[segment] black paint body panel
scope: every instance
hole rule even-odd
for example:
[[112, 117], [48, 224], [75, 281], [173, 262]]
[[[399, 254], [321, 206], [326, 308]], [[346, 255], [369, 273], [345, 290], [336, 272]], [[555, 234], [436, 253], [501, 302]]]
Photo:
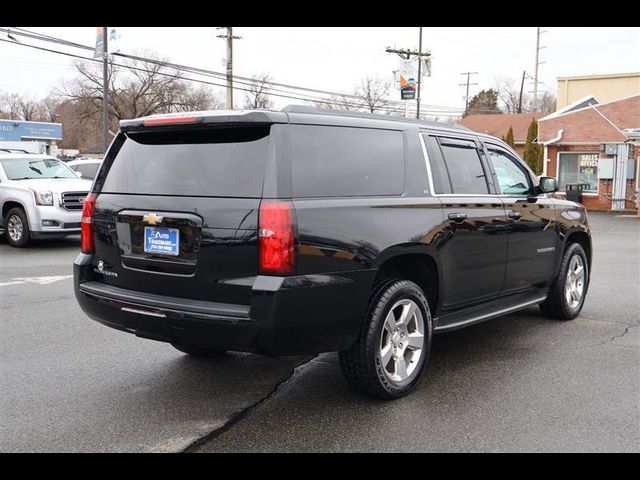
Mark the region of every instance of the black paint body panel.
[[[226, 198], [211, 196], [160, 196], [99, 193], [100, 177], [107, 174], [109, 153], [94, 188], [97, 195], [94, 220], [96, 252], [92, 255], [81, 254], [74, 264], [75, 288], [79, 304], [90, 317], [109, 326], [157, 340], [276, 355], [313, 353], [349, 349], [364, 324], [370, 291], [379, 269], [405, 255], [428, 257], [437, 285], [431, 306], [436, 328], [457, 327], [456, 312], [474, 312], [482, 319], [493, 304], [505, 309], [523, 298], [542, 298], [557, 271], [567, 237], [578, 232], [590, 239], [585, 209], [580, 205], [541, 194], [524, 199], [498, 195], [492, 182], [489, 196], [434, 195], [430, 187], [427, 164], [419, 133], [474, 139], [479, 145], [484, 137], [465, 130], [380, 119], [284, 112], [274, 117], [257, 116], [259, 122], [274, 121], [261, 198]], [[338, 128], [377, 128], [401, 131], [404, 144], [404, 187], [401, 195], [319, 198], [292, 198], [290, 132], [288, 124], [327, 125]], [[262, 197], [288, 200], [294, 207], [296, 251], [295, 272], [282, 276], [262, 275], [258, 270], [258, 215]], [[153, 257], [141, 251], [141, 230], [145, 224], [143, 216], [152, 212], [164, 218], [157, 226], [181, 229], [181, 254], [173, 258]], [[464, 221], [451, 221], [449, 214], [465, 213]], [[143, 129], [140, 122], [130, 121], [125, 129]], [[513, 210], [523, 214], [517, 221], [508, 216]], [[164, 295], [168, 304], [158, 303]]]

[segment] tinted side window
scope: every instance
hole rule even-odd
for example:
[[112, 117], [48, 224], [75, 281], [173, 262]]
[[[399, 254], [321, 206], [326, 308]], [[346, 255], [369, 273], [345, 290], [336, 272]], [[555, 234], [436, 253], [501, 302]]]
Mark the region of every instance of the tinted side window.
[[505, 151], [493, 146], [487, 145], [488, 156], [496, 175], [501, 192], [506, 195], [527, 195], [531, 190], [531, 185], [529, 176], [513, 157]]
[[434, 189], [435, 193], [440, 194], [449, 194], [453, 192], [449, 176], [438, 141], [435, 137], [423, 135], [427, 152]]
[[327, 197], [381, 195], [399, 195], [404, 191], [404, 146], [402, 132], [396, 131], [359, 128], [301, 125], [291, 125], [293, 194], [297, 197]]
[[449, 175], [454, 194], [488, 194], [489, 192], [485, 173], [479, 153], [474, 142], [466, 140], [454, 139], [440, 137], [439, 141]]

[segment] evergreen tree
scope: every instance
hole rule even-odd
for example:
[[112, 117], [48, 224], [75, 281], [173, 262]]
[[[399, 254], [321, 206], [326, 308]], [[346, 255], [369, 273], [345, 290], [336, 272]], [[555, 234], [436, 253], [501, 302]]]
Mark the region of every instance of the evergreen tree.
[[502, 113], [498, 105], [498, 91], [493, 89], [489, 89], [487, 90], [483, 90], [476, 94], [469, 102], [465, 116], [468, 114], [479, 113], [488, 113], [493, 114]]
[[538, 126], [537, 121], [533, 119], [528, 129], [527, 137], [524, 150], [523, 158], [533, 171], [538, 175], [542, 174], [543, 150], [542, 145], [534, 143], [538, 135]]
[[505, 137], [503, 137], [503, 140], [509, 145], [513, 148], [515, 149], [515, 141], [512, 126], [510, 126], [508, 131]]

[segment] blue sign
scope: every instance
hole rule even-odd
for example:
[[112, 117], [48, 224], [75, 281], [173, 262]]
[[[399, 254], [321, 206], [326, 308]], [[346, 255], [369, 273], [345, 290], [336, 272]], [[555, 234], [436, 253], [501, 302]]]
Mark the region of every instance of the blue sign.
[[0, 141], [46, 140], [62, 140], [62, 125], [58, 123], [37, 122], [8, 120], [0, 120]]
[[179, 230], [177, 229], [159, 228], [146, 226], [144, 231], [145, 237], [144, 248], [144, 252], [149, 253], [172, 255], [176, 256], [179, 255]]

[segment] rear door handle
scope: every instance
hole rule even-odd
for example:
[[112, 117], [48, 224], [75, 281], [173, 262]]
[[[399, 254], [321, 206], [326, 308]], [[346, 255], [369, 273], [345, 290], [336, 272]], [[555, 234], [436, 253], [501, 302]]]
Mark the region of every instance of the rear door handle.
[[518, 211], [512, 211], [507, 215], [511, 218], [515, 220], [520, 220], [522, 216], [522, 213]]
[[450, 213], [448, 216], [449, 219], [452, 220], [457, 223], [460, 223], [467, 219], [467, 214], [463, 213]]

